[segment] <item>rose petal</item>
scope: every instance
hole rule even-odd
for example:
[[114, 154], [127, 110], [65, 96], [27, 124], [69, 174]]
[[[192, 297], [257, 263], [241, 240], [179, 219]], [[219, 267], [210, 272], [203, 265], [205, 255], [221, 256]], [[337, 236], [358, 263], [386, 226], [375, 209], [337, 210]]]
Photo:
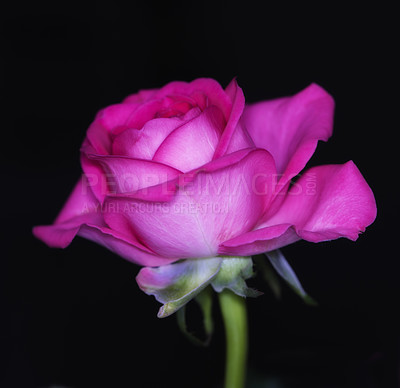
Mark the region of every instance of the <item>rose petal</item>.
[[335, 239], [341, 237], [346, 237], [352, 240], [356, 240], [360, 232], [373, 222], [376, 216], [376, 205], [372, 191], [353, 162], [349, 162], [343, 165], [332, 165], [315, 167], [306, 172], [292, 187], [278, 212], [265, 222], [252, 231], [225, 242], [219, 248], [219, 254], [240, 255], [252, 255], [273, 250], [303, 239], [313, 242], [317, 242]]
[[243, 125], [239, 124], [239, 120], [243, 112], [245, 101], [242, 89], [237, 84], [235, 78], [228, 86], [226, 90], [232, 101], [232, 107], [228, 121], [214, 155], [213, 159], [217, 159], [224, 155], [244, 148], [253, 147], [254, 143]]
[[[208, 100], [208, 107], [213, 105], [219, 108], [222, 112], [226, 121], [228, 120], [230, 115], [232, 104], [230, 99], [219, 83], [213, 79], [207, 78], [199, 78], [189, 83], [181, 81], [175, 81], [166, 85], [157, 91], [153, 96], [153, 98], [161, 98], [170, 95], [174, 95], [178, 94], [190, 96], [195, 99], [200, 107], [202, 103], [202, 95], [206, 95]], [[200, 96], [201, 100], [197, 100]]]
[[125, 125], [127, 120], [138, 107], [138, 104], [114, 104], [98, 112], [95, 119], [88, 129], [87, 133], [87, 137], [94, 149], [96, 153], [105, 155], [111, 153], [111, 134], [120, 127]]
[[107, 180], [102, 167], [96, 160], [91, 159], [86, 155], [97, 154], [94, 148], [86, 138], [81, 148], [81, 152], [80, 159], [82, 169], [86, 177], [87, 181], [86, 185], [90, 188], [96, 198], [98, 202], [103, 203], [104, 199], [108, 192], [108, 187]]
[[79, 216], [68, 221], [58, 224], [34, 227], [33, 234], [39, 239], [46, 243], [49, 247], [63, 248], [67, 247], [72, 241], [76, 235], [83, 237], [105, 247], [111, 251], [131, 262], [141, 265], [152, 266], [157, 266], [167, 264], [175, 261], [175, 259], [160, 257], [149, 250], [138, 242], [128, 238], [104, 226], [99, 225], [94, 223], [100, 223], [99, 218], [91, 215]]
[[243, 124], [239, 121], [236, 126], [232, 134], [232, 137], [230, 138], [228, 146], [224, 154], [228, 154], [234, 152], [238, 150], [247, 148], [251, 147], [255, 147], [254, 143]]
[[257, 147], [267, 149], [273, 156], [276, 163], [278, 173], [283, 175], [281, 179], [280, 186], [284, 187], [288, 181], [302, 170], [314, 152], [319, 139], [325, 141], [332, 135], [334, 102], [329, 94], [315, 83], [294, 96], [256, 103], [246, 106], [243, 113], [242, 120]]
[[180, 118], [193, 108], [196, 108], [195, 101], [188, 96], [174, 96], [170, 95], [158, 98], [157, 98], [155, 94], [155, 98], [142, 104], [134, 111], [132, 113], [126, 121], [125, 126], [127, 128], [141, 129], [148, 122], [156, 118], [169, 118], [175, 116]]
[[153, 160], [176, 168], [184, 172], [190, 171], [211, 161], [213, 154], [218, 143], [220, 134], [224, 126], [224, 120], [221, 111], [213, 105], [198, 116], [173, 131], [162, 143], [154, 155]]
[[275, 185], [275, 169], [273, 159], [266, 150], [246, 150], [238, 153], [243, 158], [239, 160], [237, 154], [231, 154], [211, 163], [192, 173], [180, 176], [176, 184], [176, 193], [169, 202], [164, 203], [148, 201], [144, 202], [137, 198], [137, 194], [119, 197], [107, 197], [104, 207], [113, 204], [113, 208], [131, 206], [131, 211], [124, 214], [106, 211], [105, 218], [108, 225], [116, 230], [120, 230], [122, 221], [127, 217], [131, 226], [142, 241], [154, 251], [163, 256], [180, 258], [203, 257], [211, 257], [216, 255], [220, 243], [250, 230], [255, 226], [268, 204]]
[[60, 223], [51, 225], [42, 225], [33, 227], [33, 232], [34, 236], [42, 241], [50, 247], [59, 248], [66, 248], [72, 241], [78, 232], [81, 225], [93, 222], [93, 215], [81, 215]]
[[146, 187], [135, 192], [115, 194], [110, 195], [109, 197], [124, 198], [127, 200], [137, 200], [149, 202], [168, 202], [173, 200], [177, 191], [182, 188], [191, 183], [199, 172], [210, 172], [230, 166], [239, 162], [251, 152], [255, 149], [244, 149], [228, 155], [207, 164], [198, 169], [194, 170], [193, 171], [182, 175], [177, 179], [172, 180], [156, 186]]
[[285, 201], [279, 210], [266, 224], [271, 225], [284, 222], [294, 225], [298, 235], [305, 240], [316, 242], [335, 239], [341, 237], [346, 237], [352, 240], [356, 240], [360, 232], [373, 222], [376, 216], [376, 204], [372, 191], [353, 162], [350, 161], [343, 165], [330, 165], [314, 167], [306, 172], [290, 190]]
[[108, 193], [123, 193], [136, 191], [142, 188], [158, 185], [173, 179], [183, 173], [167, 165], [147, 160], [137, 159], [119, 156], [105, 156], [89, 154], [88, 158], [99, 163], [103, 168], [102, 175], [107, 178]]
[[60, 213], [56, 219], [54, 225], [47, 225], [37, 226], [33, 228], [33, 235], [44, 242], [51, 247], [64, 248], [68, 246], [77, 234], [106, 247], [121, 256], [130, 261], [147, 266], [159, 265], [175, 261], [167, 258], [160, 257], [139, 242], [131, 233], [124, 235], [118, 232], [111, 230], [105, 223], [102, 214], [100, 205], [92, 193], [85, 175], [78, 182]]
[[159, 256], [140, 243], [131, 236], [128, 237], [106, 227], [100, 227], [97, 225], [92, 225], [88, 224], [82, 226], [79, 231], [78, 235], [105, 247], [125, 259], [142, 266], [156, 266], [165, 265], [176, 261], [176, 259]]
[[[129, 128], [122, 132], [114, 139], [112, 147], [112, 154], [114, 155], [127, 156], [133, 158], [137, 158], [151, 160], [155, 152], [166, 136], [168, 136], [174, 129], [182, 124], [181, 120], [176, 118], [158, 118], [149, 121], [142, 129]], [[157, 130], [152, 130], [153, 128]]]
[[65, 204], [56, 219], [54, 223], [60, 223], [80, 215], [95, 211], [99, 208], [99, 204], [94, 195], [90, 187], [86, 176], [82, 175], [81, 179], [79, 179]]
[[178, 263], [161, 266], [157, 268], [142, 268], [136, 278], [138, 285], [146, 294], [155, 296], [156, 300], [163, 304], [158, 313], [158, 317], [165, 317], [170, 315], [182, 307], [202, 291], [218, 273], [222, 259], [217, 257], [212, 258], [202, 258], [185, 260]]
[[170, 133], [190, 120], [198, 116], [201, 112], [199, 108], [193, 108], [182, 117], [160, 118], [153, 119], [144, 124], [143, 129], [129, 128], [124, 131], [115, 138], [112, 147], [112, 153], [115, 155], [121, 155], [135, 158], [151, 160], [159, 147], [165, 139]]
[[280, 224], [272, 226], [265, 227], [248, 232], [222, 243], [219, 248], [218, 253], [222, 255], [250, 256], [274, 250], [300, 240], [300, 238], [296, 233], [290, 224]]

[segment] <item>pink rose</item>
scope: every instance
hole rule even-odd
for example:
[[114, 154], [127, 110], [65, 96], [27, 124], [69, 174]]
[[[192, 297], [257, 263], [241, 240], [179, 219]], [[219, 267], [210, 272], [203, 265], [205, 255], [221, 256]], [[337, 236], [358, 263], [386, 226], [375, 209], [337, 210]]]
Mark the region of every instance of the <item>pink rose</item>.
[[[52, 247], [67, 247], [76, 235], [95, 241], [121, 256], [142, 266], [151, 267], [165, 266], [180, 259], [211, 258], [226, 256], [245, 257], [274, 250], [302, 239], [317, 242], [344, 237], [354, 240], [376, 217], [376, 207], [372, 192], [354, 163], [314, 167], [302, 174], [293, 186], [291, 180], [300, 173], [316, 149], [318, 140], [327, 141], [332, 132], [334, 101], [322, 88], [314, 84], [294, 96], [247, 105], [241, 89], [234, 80], [224, 89], [213, 79], [198, 79], [190, 83], [173, 82], [157, 90], [144, 90], [100, 111], [89, 128], [81, 150], [81, 165], [84, 173], [53, 225], [34, 227], [34, 235]], [[147, 268], [137, 280], [144, 290], [158, 270]], [[172, 270], [159, 281], [170, 281], [174, 275]]]

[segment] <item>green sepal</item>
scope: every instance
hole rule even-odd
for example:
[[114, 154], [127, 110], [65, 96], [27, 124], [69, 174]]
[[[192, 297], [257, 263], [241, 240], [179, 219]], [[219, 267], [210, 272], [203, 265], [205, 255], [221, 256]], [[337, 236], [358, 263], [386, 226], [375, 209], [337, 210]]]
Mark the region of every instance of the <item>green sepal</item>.
[[256, 297], [262, 294], [262, 293], [247, 286], [246, 280], [254, 276], [253, 267], [253, 262], [251, 257], [231, 257], [225, 256], [222, 261], [220, 269], [218, 273], [211, 282], [211, 284], [215, 291], [219, 293], [225, 289], [229, 289], [239, 296], [246, 297]]
[[210, 340], [214, 330], [214, 324], [212, 314], [213, 295], [213, 291], [211, 287], [207, 287], [200, 293], [199, 293], [195, 299], [199, 305], [203, 315], [203, 323], [206, 336], [207, 336]]
[[188, 330], [186, 322], [186, 305], [177, 311], [177, 319], [178, 325], [182, 332], [190, 341], [196, 345], [201, 346], [208, 346], [211, 340], [212, 335], [214, 327], [212, 313], [212, 290], [210, 287], [206, 287], [195, 299], [198, 304], [199, 304], [203, 317], [204, 333], [205, 331], [206, 338], [203, 340], [199, 338]]
[[189, 259], [155, 268], [146, 267], [141, 270], [137, 277], [137, 281], [140, 288], [149, 295], [154, 295], [157, 300], [164, 305], [159, 310], [157, 317], [162, 318], [167, 317], [177, 311], [207, 287], [219, 271], [222, 259], [218, 257], [213, 258]]
[[306, 304], [311, 305], [317, 305], [316, 301], [306, 293], [301, 284], [294, 271], [282, 253], [279, 249], [265, 253], [265, 254], [276, 271], [287, 283], [294, 291], [297, 294], [301, 297]]
[[277, 299], [281, 299], [282, 293], [282, 289], [279, 277], [269, 261], [265, 260], [265, 255], [257, 255], [253, 257], [256, 268], [260, 271], [265, 280], [269, 286], [272, 292]]

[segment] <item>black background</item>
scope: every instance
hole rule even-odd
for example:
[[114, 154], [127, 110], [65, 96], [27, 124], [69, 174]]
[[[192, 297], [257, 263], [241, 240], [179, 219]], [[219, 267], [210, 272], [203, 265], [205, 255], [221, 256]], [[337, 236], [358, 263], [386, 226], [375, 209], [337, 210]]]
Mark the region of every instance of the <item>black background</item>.
[[293, 94], [315, 81], [330, 92], [336, 100], [334, 137], [326, 144], [320, 144], [309, 165], [355, 161], [375, 193], [378, 206], [378, 219], [355, 243], [345, 240], [319, 244], [300, 242], [283, 250], [305, 287], [320, 304], [317, 308], [307, 307], [285, 287], [282, 300], [277, 302], [259, 277], [250, 282], [266, 294], [248, 302], [250, 333], [249, 387], [398, 387], [400, 378], [399, 271], [397, 244], [397, 132], [394, 67], [394, 28], [390, 16], [394, 10], [373, 7], [356, 9], [325, 3], [324, 7], [308, 9], [284, 3], [280, 10], [270, 3], [217, 2], [131, 3], [129, 7], [110, 3], [86, 8], [65, 3], [45, 7], [20, 5], [4, 12], [2, 93], [3, 103], [1, 146], [1, 203], [0, 320], [0, 387], [48, 387], [56, 384], [71, 387], [216, 387], [222, 383], [224, 362], [224, 334], [217, 307], [215, 311], [216, 331], [210, 348], [196, 348], [179, 333], [174, 316], [160, 321], [156, 316], [159, 303], [139, 290], [134, 279], [139, 268], [90, 242], [77, 238], [67, 250], [52, 250], [31, 236], [32, 225], [51, 223], [80, 175], [79, 148], [86, 130], [98, 110], [142, 88], [159, 87], [174, 79], [189, 81], [200, 76], [214, 77], [225, 87], [235, 75], [249, 102]]

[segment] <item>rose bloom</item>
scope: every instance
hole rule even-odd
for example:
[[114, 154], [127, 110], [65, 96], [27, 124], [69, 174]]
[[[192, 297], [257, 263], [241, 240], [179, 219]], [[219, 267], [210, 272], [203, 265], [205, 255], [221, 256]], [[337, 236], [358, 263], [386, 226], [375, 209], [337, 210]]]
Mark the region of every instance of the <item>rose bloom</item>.
[[158, 267], [183, 259], [229, 256], [249, 256], [277, 249], [302, 239], [312, 242], [318, 242], [344, 237], [354, 240], [376, 217], [376, 207], [373, 193], [353, 162], [315, 167], [303, 172], [293, 184], [293, 178], [299, 175], [314, 152], [319, 140], [327, 141], [332, 134], [334, 103], [332, 97], [317, 85], [313, 84], [294, 96], [246, 105], [242, 90], [234, 80], [224, 89], [213, 79], [198, 79], [191, 82], [172, 82], [159, 89], [141, 91], [126, 98], [122, 103], [110, 106], [99, 112], [89, 128], [81, 149], [81, 162], [83, 174], [53, 225], [34, 227], [34, 235], [50, 246], [65, 248], [78, 235], [102, 245], [126, 259], [145, 267]]

